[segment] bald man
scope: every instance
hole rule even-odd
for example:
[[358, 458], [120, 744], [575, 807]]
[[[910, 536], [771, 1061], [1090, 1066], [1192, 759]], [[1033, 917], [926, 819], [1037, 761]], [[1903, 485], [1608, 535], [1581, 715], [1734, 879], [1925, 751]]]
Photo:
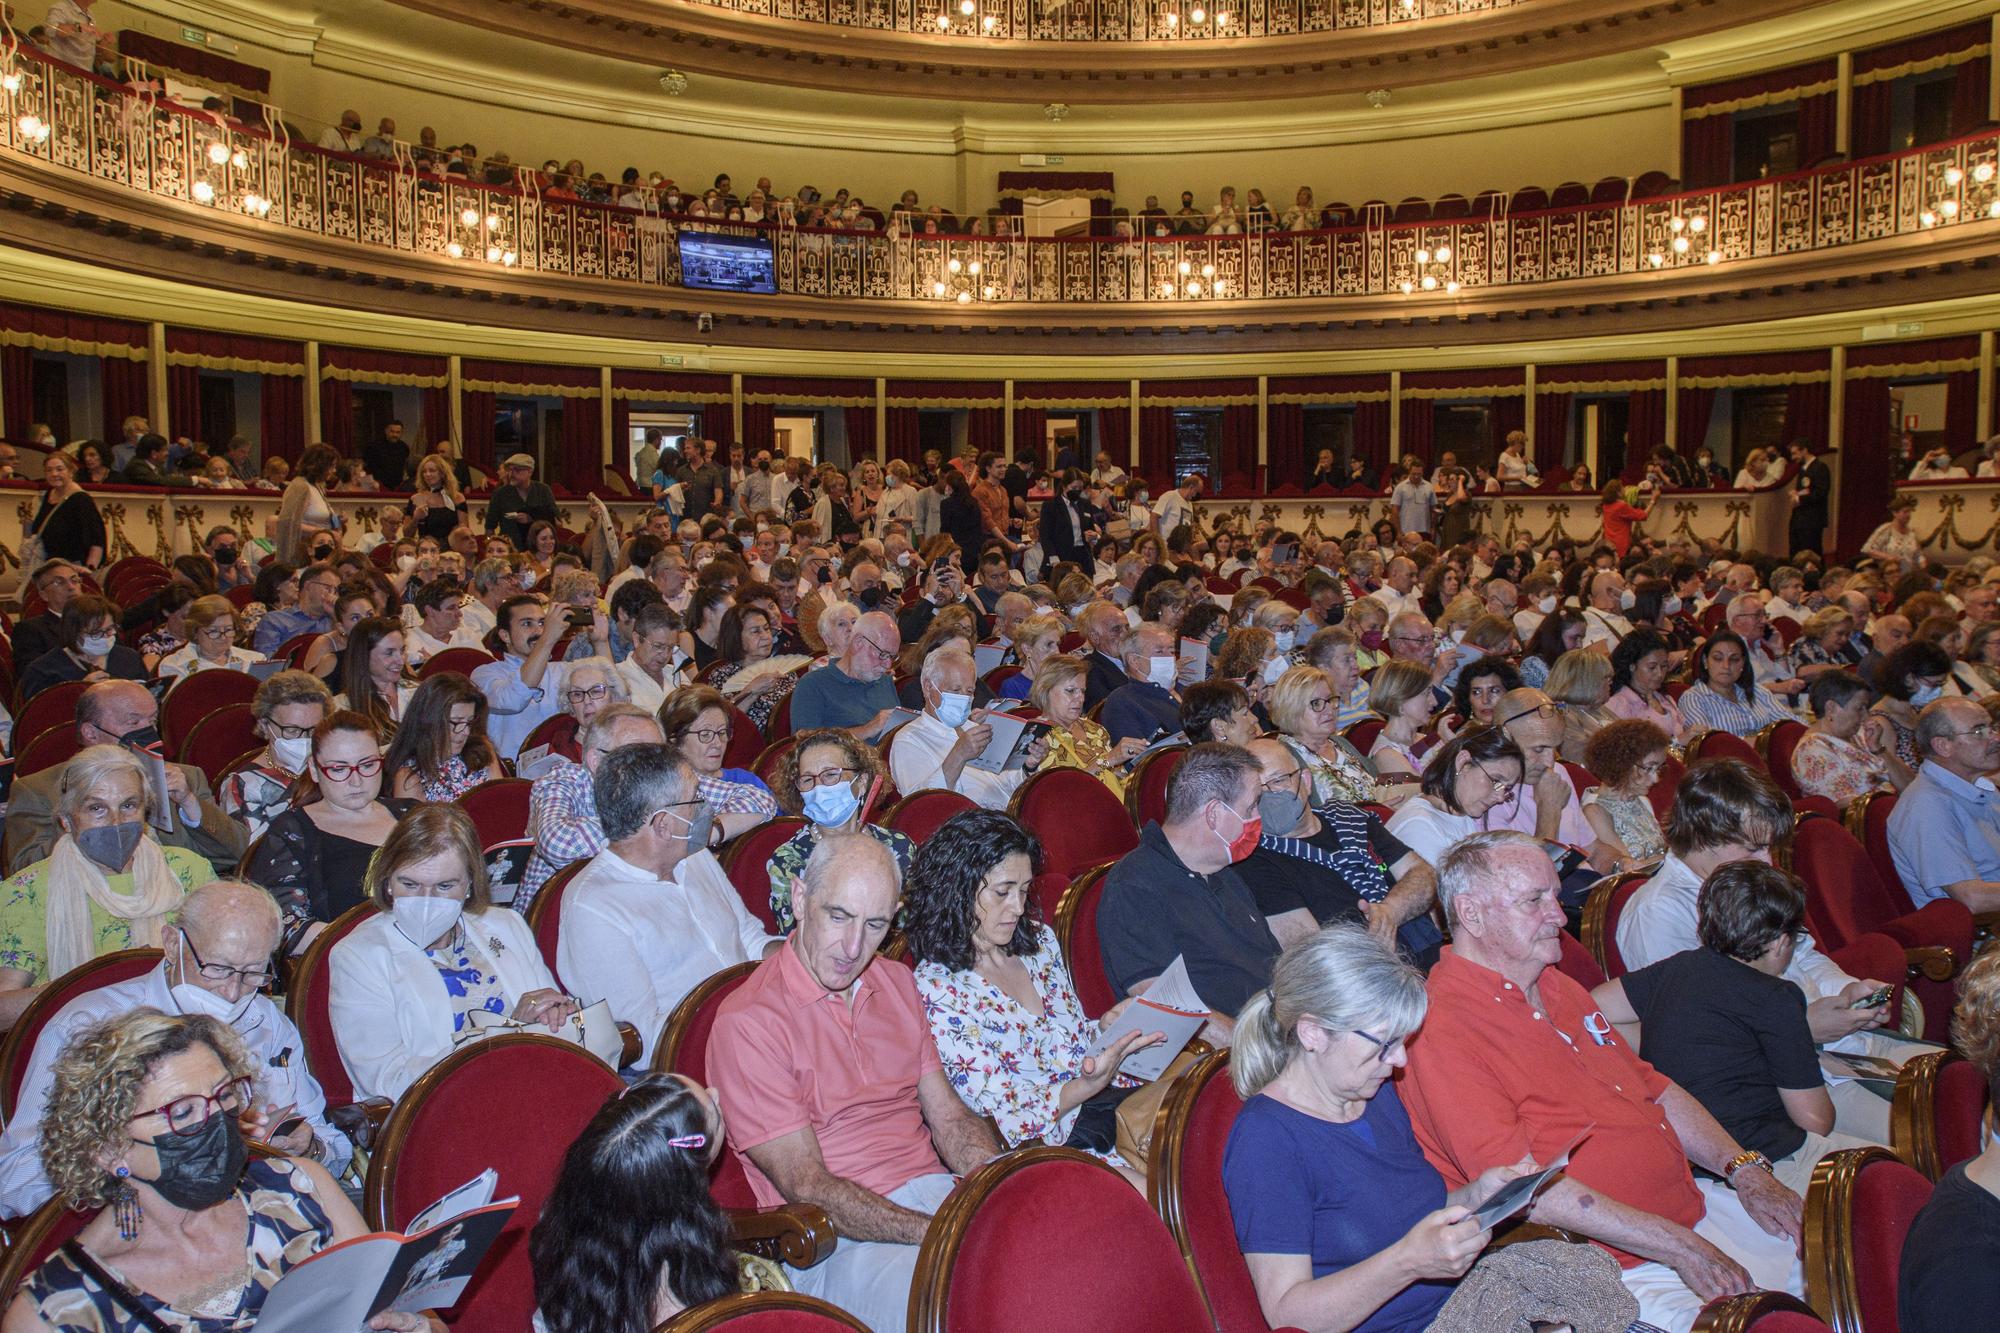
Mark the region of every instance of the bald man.
[[[202, 771], [186, 764], [165, 764], [166, 801], [171, 827], [155, 830], [161, 845], [180, 847], [203, 856], [219, 873], [235, 870], [249, 841], [247, 829], [222, 812]], [[102, 681], [87, 689], [77, 704], [75, 726], [80, 748], [107, 743], [157, 755], [162, 747], [157, 727], [158, 704], [149, 690], [134, 681]], [[48, 857], [59, 834], [54, 816], [66, 763], [14, 780], [5, 817], [5, 841], [9, 849], [7, 873], [11, 874]]]
[[280, 912], [270, 895], [254, 885], [219, 879], [198, 887], [184, 899], [162, 938], [163, 960], [143, 976], [85, 992], [59, 1011], [38, 1036], [27, 1061], [16, 1109], [0, 1139], [0, 1216], [24, 1217], [54, 1193], [40, 1162], [41, 1111], [54, 1080], [54, 1065], [67, 1042], [86, 1027], [139, 1008], [217, 1018], [230, 1026], [244, 1042], [258, 1070], [252, 1136], [286, 1153], [315, 1159], [336, 1176], [345, 1170], [353, 1150], [346, 1136], [327, 1121], [325, 1095], [305, 1065], [301, 1035], [266, 993], [274, 978], [273, 955], [282, 932]]
[[796, 731], [827, 727], [850, 729], [866, 740], [874, 738], [895, 719], [898, 702], [892, 674], [893, 662], [902, 642], [895, 618], [876, 610], [858, 618], [840, 658], [805, 674], [792, 694], [792, 722]]

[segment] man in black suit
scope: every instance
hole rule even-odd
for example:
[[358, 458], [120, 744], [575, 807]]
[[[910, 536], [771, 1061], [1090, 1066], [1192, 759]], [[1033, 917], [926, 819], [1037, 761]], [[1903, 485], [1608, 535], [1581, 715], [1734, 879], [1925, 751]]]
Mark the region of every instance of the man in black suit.
[[1805, 440], [1793, 440], [1788, 447], [1788, 453], [1797, 471], [1792, 488], [1792, 510], [1789, 523], [1789, 551], [1793, 556], [1808, 550], [1824, 554], [1823, 539], [1829, 516], [1829, 508], [1832, 486], [1830, 471], [1825, 462], [1814, 454]]
[[1112, 602], [1100, 600], [1089, 604], [1078, 618], [1078, 628], [1087, 640], [1090, 650], [1087, 656], [1086, 707], [1093, 707], [1129, 681], [1122, 655], [1125, 638], [1130, 626], [1125, 613]]
[[385, 426], [381, 437], [365, 446], [363, 450], [363, 462], [369, 475], [374, 478], [380, 489], [387, 491], [401, 491], [404, 487], [404, 480], [410, 464], [409, 445], [405, 442], [403, 422], [393, 420]]
[[11, 639], [15, 680], [19, 680], [38, 658], [59, 647], [60, 613], [82, 588], [79, 571], [65, 560], [47, 560], [32, 572], [32, 582], [48, 608], [44, 613], [18, 621]]
[[1072, 469], [1063, 473], [1058, 495], [1042, 503], [1039, 520], [1039, 537], [1046, 569], [1059, 562], [1072, 562], [1088, 570], [1093, 565], [1088, 544], [1092, 526], [1083, 499], [1086, 479], [1080, 471]]

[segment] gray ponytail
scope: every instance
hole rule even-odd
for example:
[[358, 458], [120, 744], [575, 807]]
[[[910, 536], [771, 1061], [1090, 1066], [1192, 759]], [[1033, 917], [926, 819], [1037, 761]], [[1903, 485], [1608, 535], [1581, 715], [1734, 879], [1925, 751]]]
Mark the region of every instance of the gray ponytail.
[[1237, 1016], [1230, 1057], [1232, 1082], [1240, 1098], [1250, 1098], [1276, 1079], [1299, 1052], [1298, 1024], [1307, 1018], [1340, 1032], [1369, 1026], [1386, 1041], [1407, 1036], [1420, 1026], [1427, 1007], [1423, 976], [1359, 924], [1331, 924], [1287, 949], [1274, 965], [1271, 985], [1255, 994]]

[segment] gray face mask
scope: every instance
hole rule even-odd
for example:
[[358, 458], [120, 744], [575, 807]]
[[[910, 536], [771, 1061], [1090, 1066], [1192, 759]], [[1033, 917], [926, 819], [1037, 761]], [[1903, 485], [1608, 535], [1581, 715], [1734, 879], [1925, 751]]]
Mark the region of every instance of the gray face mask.
[[77, 831], [73, 836], [79, 850], [90, 859], [111, 873], [123, 872], [143, 835], [144, 825], [139, 822], [127, 822]]
[[1302, 822], [1307, 807], [1303, 797], [1294, 791], [1268, 792], [1259, 795], [1258, 810], [1264, 832], [1279, 836], [1287, 835]]

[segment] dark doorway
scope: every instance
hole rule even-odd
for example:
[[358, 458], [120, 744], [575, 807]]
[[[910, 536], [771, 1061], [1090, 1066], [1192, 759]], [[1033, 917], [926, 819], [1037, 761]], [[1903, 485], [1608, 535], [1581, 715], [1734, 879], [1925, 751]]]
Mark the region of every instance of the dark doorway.
[[[524, 452], [540, 460], [540, 406], [534, 399], [518, 398], [500, 398], [496, 402], [494, 432], [494, 455], [496, 475], [498, 464], [513, 453]], [[542, 467], [538, 466], [537, 475], [544, 475]]]
[[1731, 417], [1731, 452], [1728, 461], [1733, 468], [1739, 468], [1752, 450], [1776, 448], [1784, 444], [1784, 427], [1790, 392], [1782, 388], [1768, 389], [1738, 389], [1732, 394]]
[[1321, 451], [1331, 451], [1334, 455], [1336, 474], [1344, 478], [1347, 474], [1347, 464], [1354, 451], [1354, 410], [1350, 407], [1308, 407], [1303, 410], [1304, 475], [1297, 478], [1272, 478], [1273, 482], [1295, 481], [1302, 485], [1308, 483], [1316, 468]]
[[1486, 402], [1472, 403], [1440, 403], [1434, 417], [1434, 450], [1440, 459], [1445, 452], [1452, 452], [1457, 463], [1468, 471], [1477, 464], [1494, 465], [1494, 451], [1489, 421], [1490, 410]]
[[920, 454], [934, 449], [944, 458], [951, 458], [954, 445], [954, 411], [920, 410], [918, 415]]
[[1799, 169], [1798, 108], [1794, 103], [1782, 107], [1748, 112], [1738, 111], [1733, 120], [1733, 179], [1743, 181], [1784, 174]]
[[202, 374], [199, 378], [199, 439], [215, 452], [225, 448], [228, 440], [236, 432], [237, 410], [235, 381], [232, 376]]
[[[1627, 459], [1627, 436], [1630, 412], [1629, 396], [1621, 395], [1579, 400], [1577, 407], [1580, 412], [1595, 410], [1597, 422], [1597, 466], [1592, 476], [1599, 486], [1608, 479], [1617, 479], [1623, 475]], [[1576, 436], [1579, 442], [1587, 438], [1580, 425]]]
[[1172, 474], [1173, 478], [1183, 478], [1192, 473], [1198, 473], [1206, 479], [1212, 490], [1219, 474], [1222, 412], [1212, 409], [1176, 409], [1173, 414], [1174, 430], [1174, 463]]
[[[359, 444], [380, 439], [386, 427], [395, 417], [393, 392], [385, 388], [366, 388], [354, 384], [350, 390], [351, 414], [351, 439]], [[406, 438], [411, 438], [411, 432], [405, 431]]]
[[31, 361], [33, 421], [47, 425], [58, 441], [67, 441], [77, 436], [70, 428], [69, 413], [69, 367], [63, 359], [35, 355]]
[[[1046, 420], [1053, 429], [1053, 445], [1044, 448], [1039, 441], [1033, 443], [1037, 466], [1050, 467], [1065, 445], [1071, 449], [1081, 465], [1087, 469], [1092, 466], [1096, 451], [1094, 411], [1074, 413], [1051, 413]], [[1016, 440], [1016, 454], [1022, 453], [1022, 441]]]

